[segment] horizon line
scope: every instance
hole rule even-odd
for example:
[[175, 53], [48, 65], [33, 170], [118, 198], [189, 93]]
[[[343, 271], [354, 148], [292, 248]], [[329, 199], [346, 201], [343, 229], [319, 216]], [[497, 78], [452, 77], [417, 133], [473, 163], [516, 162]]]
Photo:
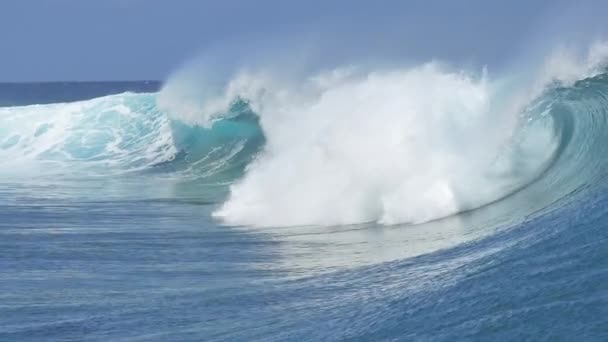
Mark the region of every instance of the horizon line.
[[0, 81], [0, 84], [39, 84], [62, 83], [130, 83], [141, 82], [158, 83], [162, 83], [162, 80], [145, 79], [143, 80], [59, 80], [47, 81], [49, 80], [41, 81]]

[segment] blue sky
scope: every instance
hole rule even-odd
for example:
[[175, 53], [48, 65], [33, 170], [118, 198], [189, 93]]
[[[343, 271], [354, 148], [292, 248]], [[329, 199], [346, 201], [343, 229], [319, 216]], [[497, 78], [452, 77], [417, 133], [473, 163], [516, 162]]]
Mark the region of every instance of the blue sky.
[[420, 0], [411, 1], [385, 0], [372, 1], [320, 0], [295, 1], [259, 0], [1, 0], [0, 8], [0, 81], [104, 80], [163, 79], [184, 62], [210, 50], [221, 50], [224, 44], [246, 44], [251, 49], [263, 49], [264, 42], [275, 41], [274, 46], [298, 46], [303, 37], [326, 56], [353, 56], [373, 53], [416, 61], [434, 58], [462, 63], [500, 64], [520, 51], [542, 39], [543, 31], [555, 35], [560, 21], [588, 23], [595, 20], [587, 18], [596, 13], [598, 25], [602, 25], [601, 13], [607, 13], [608, 6], [601, 1], [587, 1], [585, 5], [577, 4], [575, 10], [585, 7], [587, 11], [574, 16], [572, 6], [564, 10], [566, 1], [523, 0], [503, 1], [467, 0], [458, 1]]

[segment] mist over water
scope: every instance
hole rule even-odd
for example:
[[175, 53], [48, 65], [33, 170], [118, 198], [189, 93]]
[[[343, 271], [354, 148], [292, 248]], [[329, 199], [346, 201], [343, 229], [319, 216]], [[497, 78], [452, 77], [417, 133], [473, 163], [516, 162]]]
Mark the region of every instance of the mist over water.
[[206, 89], [201, 97], [190, 98], [179, 90], [193, 82], [188, 67], [169, 80], [159, 95], [159, 104], [173, 120], [206, 127], [231, 116], [230, 105], [236, 101], [244, 101], [259, 118], [260, 128], [266, 140], [263, 150], [248, 167], [244, 176], [231, 187], [231, 196], [214, 215], [225, 223], [263, 226], [300, 225], [335, 225], [368, 222], [387, 224], [424, 222], [476, 208], [501, 199], [535, 180], [553, 161], [560, 142], [557, 119], [549, 114], [553, 100], [545, 96], [549, 90], [602, 72], [606, 54], [605, 43], [593, 43], [584, 53], [561, 48], [547, 57], [538, 70], [502, 77], [483, 70], [473, 73], [433, 62], [411, 67], [381, 67], [376, 69], [351, 65], [288, 78], [280, 69], [275, 72], [269, 67], [237, 69], [222, 82], [206, 83], [203, 74], [196, 89]]

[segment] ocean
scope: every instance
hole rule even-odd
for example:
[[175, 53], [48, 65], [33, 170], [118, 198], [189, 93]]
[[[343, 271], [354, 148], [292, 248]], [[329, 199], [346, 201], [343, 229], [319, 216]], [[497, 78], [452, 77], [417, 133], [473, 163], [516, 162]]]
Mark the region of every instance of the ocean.
[[606, 341], [608, 333], [608, 72], [601, 68], [578, 73], [574, 79], [557, 76], [537, 87], [522, 87], [522, 79], [496, 82], [485, 74], [470, 75], [430, 63], [416, 68], [377, 71], [336, 77], [314, 77], [305, 82], [284, 83], [256, 74], [237, 75], [216, 88], [194, 87], [179, 78], [163, 82], [85, 82], [0, 84], [0, 341], [520, 341]]

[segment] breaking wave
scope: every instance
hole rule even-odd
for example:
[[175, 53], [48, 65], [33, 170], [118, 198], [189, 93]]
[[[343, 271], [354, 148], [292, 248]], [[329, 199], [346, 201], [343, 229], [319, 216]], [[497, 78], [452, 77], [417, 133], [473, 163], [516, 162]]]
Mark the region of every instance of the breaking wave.
[[535, 193], [538, 202], [546, 206], [576, 191], [592, 185], [606, 167], [605, 149], [608, 100], [608, 75], [604, 70], [605, 45], [597, 44], [581, 60], [560, 52], [535, 72], [507, 77], [491, 77], [488, 72], [469, 73], [432, 62], [417, 67], [370, 69], [350, 67], [332, 69], [290, 79], [269, 68], [242, 68], [217, 83], [198, 79], [196, 87], [176, 74], [159, 93], [113, 95], [80, 102], [0, 108], [0, 173], [3, 177], [136, 175], [150, 177], [171, 177], [229, 185], [229, 193], [213, 215], [226, 224], [259, 226], [336, 225], [370, 222], [386, 224], [426, 222], [503, 201], [519, 192]]

